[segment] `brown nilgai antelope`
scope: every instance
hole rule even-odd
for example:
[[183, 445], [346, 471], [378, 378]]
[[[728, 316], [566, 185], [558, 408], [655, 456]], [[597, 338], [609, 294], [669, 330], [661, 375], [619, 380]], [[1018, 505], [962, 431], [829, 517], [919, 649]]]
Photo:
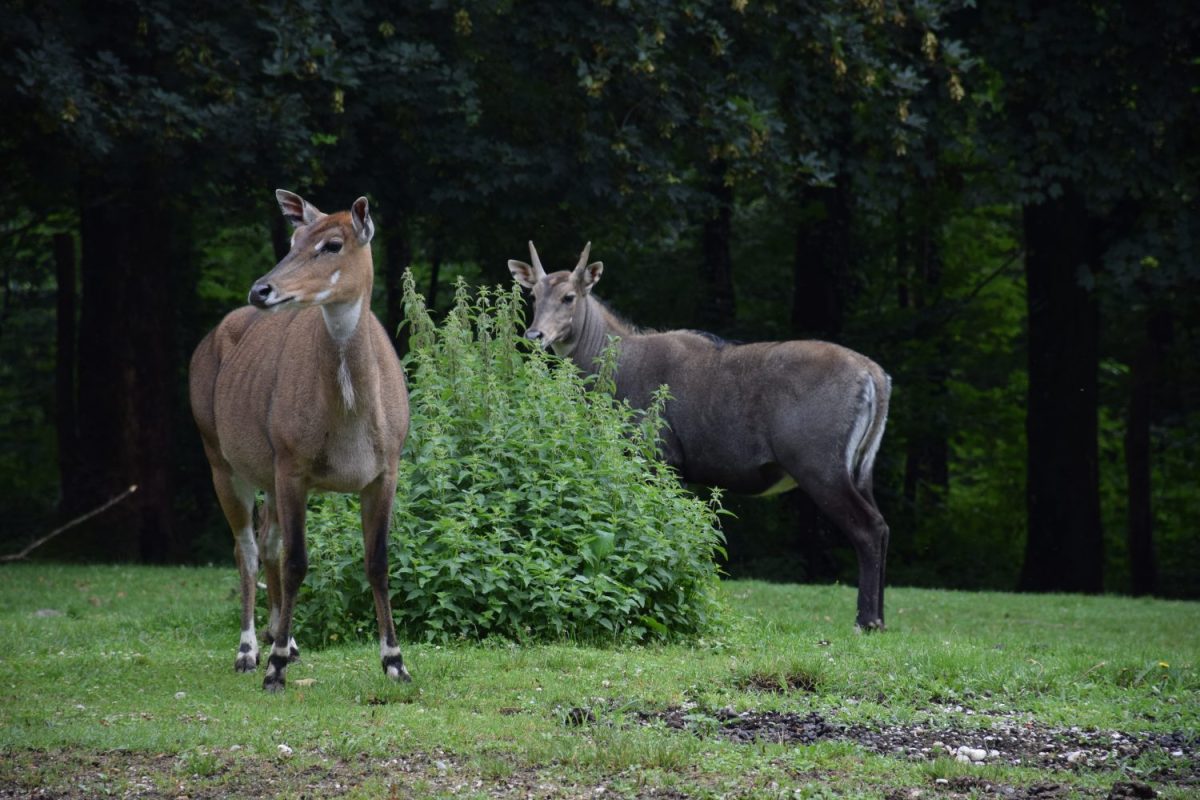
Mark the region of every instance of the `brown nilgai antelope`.
[[862, 630], [882, 629], [885, 562], [889, 531], [872, 495], [872, 470], [886, 424], [891, 378], [873, 361], [847, 348], [818, 340], [735, 344], [696, 331], [640, 332], [617, 317], [591, 292], [603, 273], [603, 262], [588, 263], [589, 242], [574, 269], [546, 274], [532, 241], [529, 245], [532, 264], [510, 259], [507, 266], [517, 282], [534, 293], [533, 319], [524, 336], [572, 361], [584, 372], [595, 373], [602, 350], [612, 338], [617, 349], [616, 395], [638, 409], [648, 407], [656, 390], [665, 383], [671, 396], [665, 407], [661, 454], [686, 482], [712, 486], [743, 494], [774, 494], [799, 486], [848, 537], [855, 548], [859, 569], [857, 625]]
[[[284, 689], [287, 665], [300, 657], [291, 629], [296, 598], [308, 566], [305, 537], [306, 499], [311, 491], [354, 493], [360, 495], [366, 574], [374, 596], [382, 666], [389, 679], [410, 681], [396, 638], [388, 591], [388, 532], [396, 485], [398, 462], [409, 425], [408, 396], [401, 365], [383, 326], [370, 310], [374, 268], [370, 245], [375, 230], [365, 196], [356, 200], [348, 211], [325, 214], [294, 193], [279, 189], [275, 194], [283, 214], [295, 227], [288, 255], [249, 289], [248, 306], [232, 311], [197, 347], [190, 365], [190, 402], [200, 431], [219, 502], [233, 532], [241, 589], [241, 637], [234, 665], [237, 672], [254, 672], [259, 658], [254, 619], [256, 580], [260, 554], [265, 571], [270, 617], [263, 640], [271, 644], [262, 687], [270, 692]], [[252, 524], [256, 491], [265, 492], [257, 537]]]

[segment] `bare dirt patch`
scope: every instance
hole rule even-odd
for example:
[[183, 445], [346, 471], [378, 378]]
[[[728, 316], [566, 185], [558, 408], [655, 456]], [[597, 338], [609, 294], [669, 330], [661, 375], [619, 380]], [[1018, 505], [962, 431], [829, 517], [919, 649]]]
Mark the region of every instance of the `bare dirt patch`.
[[[643, 725], [657, 724], [703, 737], [719, 737], [735, 742], [766, 742], [786, 744], [810, 744], [820, 741], [853, 741], [871, 752], [912, 761], [926, 761], [946, 757], [969, 763], [1021, 766], [1058, 771], [1109, 771], [1116, 773], [1111, 798], [1154, 797], [1153, 791], [1143, 780], [1200, 788], [1200, 736], [1181, 732], [1161, 733], [1134, 733], [1049, 727], [1032, 721], [1009, 718], [993, 719], [990, 728], [942, 727], [923, 725], [870, 727], [837, 723], [814, 711], [806, 714], [765, 711], [742, 711], [677, 707], [655, 712], [641, 711], [632, 715]], [[1066, 791], [1065, 785], [1051, 782], [1023, 788], [996, 785], [989, 789], [969, 778], [937, 784], [942, 791], [993, 794], [1006, 797], [1053, 798]], [[1133, 773], [1137, 779], [1126, 779], [1127, 773]]]

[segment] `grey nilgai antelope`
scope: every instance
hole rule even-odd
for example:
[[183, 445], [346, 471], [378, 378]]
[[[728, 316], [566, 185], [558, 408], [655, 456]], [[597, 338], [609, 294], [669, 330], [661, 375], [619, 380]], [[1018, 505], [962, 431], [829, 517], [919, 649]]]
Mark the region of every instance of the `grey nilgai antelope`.
[[[374, 597], [383, 670], [392, 680], [410, 680], [397, 644], [388, 592], [387, 541], [399, 459], [409, 424], [408, 394], [401, 366], [386, 331], [369, 308], [374, 271], [370, 244], [375, 230], [365, 196], [356, 200], [348, 211], [325, 214], [296, 194], [279, 189], [275, 194], [283, 214], [295, 227], [289, 252], [276, 267], [251, 285], [247, 306], [233, 311], [197, 346], [190, 366], [190, 398], [221, 507], [233, 531], [241, 588], [241, 637], [234, 665], [237, 672], [254, 672], [259, 658], [254, 619], [256, 577], [261, 554], [271, 611], [264, 638], [271, 645], [262, 687], [273, 692], [284, 688], [286, 667], [300, 655], [291, 631], [296, 596], [308, 566], [305, 538], [306, 497], [312, 491], [356, 493], [360, 496], [366, 572]], [[252, 524], [256, 489], [266, 493], [257, 537]]]
[[859, 569], [857, 624], [862, 629], [883, 629], [884, 572], [889, 529], [872, 496], [872, 467], [885, 429], [891, 380], [875, 362], [852, 350], [820, 340], [733, 344], [694, 331], [640, 332], [617, 317], [591, 292], [603, 273], [602, 262], [588, 262], [589, 242], [574, 269], [546, 274], [533, 243], [528, 243], [532, 264], [510, 259], [508, 266], [517, 283], [534, 292], [533, 320], [524, 335], [593, 374], [602, 350], [613, 337], [618, 351], [615, 378], [617, 396], [645, 409], [661, 384], [669, 387], [661, 445], [664, 459], [679, 471], [682, 480], [745, 494], [770, 494], [798, 487], [805, 491], [848, 537], [855, 548]]

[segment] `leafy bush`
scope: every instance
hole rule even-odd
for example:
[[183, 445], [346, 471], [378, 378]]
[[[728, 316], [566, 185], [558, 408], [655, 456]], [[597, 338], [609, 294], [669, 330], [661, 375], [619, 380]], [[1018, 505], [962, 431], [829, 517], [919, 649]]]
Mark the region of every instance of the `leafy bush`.
[[[402, 464], [390, 545], [390, 580], [397, 625], [413, 637], [434, 640], [499, 636], [514, 639], [660, 638], [700, 632], [714, 621], [715, 555], [723, 552], [716, 517], [720, 507], [696, 500], [655, 456], [653, 435], [660, 423], [657, 408], [643, 415], [588, 389], [573, 366], [537, 351], [521, 352], [519, 291], [483, 290], [474, 299], [460, 281], [453, 309], [440, 327], [435, 325], [407, 275], [405, 300], [412, 345], [410, 360], [412, 424]], [[297, 608], [297, 625], [308, 641], [375, 635], [374, 613], [363, 569], [356, 498], [331, 496], [313, 499], [309, 515], [310, 571]]]

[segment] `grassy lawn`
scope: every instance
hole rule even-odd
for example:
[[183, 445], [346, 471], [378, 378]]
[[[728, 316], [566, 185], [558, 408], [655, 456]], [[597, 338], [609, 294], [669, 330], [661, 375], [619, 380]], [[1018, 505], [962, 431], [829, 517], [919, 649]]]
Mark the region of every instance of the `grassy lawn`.
[[[1164, 797], [1200, 796], [1200, 604], [1143, 599], [888, 589], [888, 632], [866, 636], [853, 633], [853, 588], [726, 582], [727, 625], [714, 636], [685, 645], [598, 647], [579, 644], [406, 644], [404, 655], [415, 682], [391, 685], [380, 671], [375, 642], [312, 651], [297, 631], [304, 660], [288, 669], [288, 691], [277, 697], [261, 692], [261, 677], [233, 673], [238, 634], [235, 569], [19, 565], [0, 568], [0, 797], [697, 797], [766, 798], [840, 797], [1107, 797], [1116, 782], [1148, 783]], [[987, 753], [981, 761], [956, 761], [960, 745]]]

